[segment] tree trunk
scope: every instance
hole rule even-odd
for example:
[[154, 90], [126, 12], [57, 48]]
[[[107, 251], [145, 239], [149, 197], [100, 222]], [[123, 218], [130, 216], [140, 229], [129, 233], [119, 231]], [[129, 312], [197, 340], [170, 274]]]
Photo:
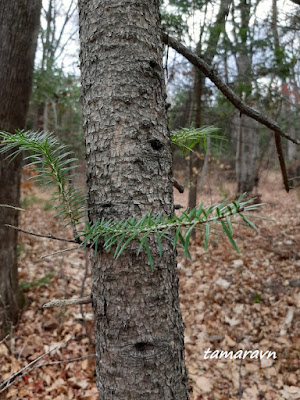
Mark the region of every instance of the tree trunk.
[[[200, 150], [199, 146], [197, 145], [194, 150], [194, 152], [190, 152], [189, 159], [189, 181], [190, 183], [188, 201], [188, 208], [193, 209], [197, 204], [198, 175], [199, 177], [202, 162], [201, 162], [199, 150]], [[200, 71], [195, 69], [195, 77], [194, 82], [193, 95], [191, 105], [193, 109], [195, 106], [195, 110], [192, 109], [192, 118], [191, 122], [194, 128], [200, 128], [202, 123], [202, 96], [204, 85], [204, 76]], [[195, 235], [195, 231], [192, 234], [193, 238]]]
[[[25, 120], [28, 107], [31, 88], [34, 57], [38, 32], [41, 0], [1, 1], [0, 7], [0, 36], [1, 40], [0, 55], [0, 129], [11, 132], [25, 127]], [[18, 289], [17, 258], [16, 254], [17, 240], [17, 232], [8, 228], [4, 224], [18, 225], [18, 213], [14, 210], [0, 207], [0, 331], [0, 335], [4, 335], [12, 324], [16, 323], [19, 315], [20, 297]], [[0, 182], [1, 186], [0, 197], [0, 204], [8, 204], [19, 207], [20, 195], [20, 158], [8, 164], [4, 156], [0, 155]]]
[[[162, 64], [162, 47], [160, 33], [159, 0], [97, 1], [79, 0], [83, 113], [86, 144], [87, 176], [89, 216], [91, 223], [102, 217], [120, 219], [142, 214], [150, 210], [170, 214], [174, 213], [172, 181], [172, 160], [165, 104], [166, 97]], [[188, 399], [187, 380], [184, 359], [183, 325], [179, 305], [175, 252], [170, 243], [164, 242], [163, 255], [160, 259], [154, 242], [150, 244], [155, 255], [155, 268], [152, 272], [145, 254], [136, 255], [137, 245], [125, 250], [118, 260], [101, 250], [92, 256], [93, 283], [92, 294], [95, 319], [95, 330], [97, 361], [97, 383], [101, 400], [136, 399], [141, 400]]]
[[[244, 115], [238, 117], [234, 117], [237, 135], [236, 160], [237, 192], [239, 194], [246, 192], [251, 193], [258, 182], [257, 158], [259, 141], [259, 136], [257, 133], [258, 126], [257, 122]], [[237, 83], [241, 92], [241, 97], [247, 102], [251, 96], [252, 86], [252, 50], [248, 43], [249, 31], [249, 22], [251, 15], [251, 3], [240, 0], [238, 8], [240, 11], [240, 26], [238, 27], [239, 37], [239, 41], [238, 45], [239, 51], [236, 59], [237, 63], [238, 74]]]
[[[209, 29], [209, 35], [206, 50], [203, 55], [201, 50], [202, 46], [202, 33], [196, 47], [196, 54], [204, 59], [210, 66], [216, 53], [219, 40], [221, 33], [224, 29], [225, 23], [231, 6], [232, 0], [222, 0], [220, 4], [219, 10], [214, 23]], [[193, 92], [191, 107], [192, 108], [190, 125], [194, 125], [195, 128], [200, 128], [203, 123], [203, 117], [202, 113], [203, 105], [202, 103], [203, 99], [202, 97], [205, 86], [205, 77], [199, 70], [195, 68], [195, 74]], [[189, 180], [190, 184], [188, 202], [188, 207], [192, 209], [197, 206], [198, 177], [200, 176], [200, 171], [202, 163], [198, 152], [199, 146], [196, 147], [194, 153], [190, 153], [189, 170]], [[202, 176], [202, 185], [205, 176], [205, 172]], [[191, 236], [195, 237], [195, 232], [193, 232]]]
[[236, 161], [236, 170], [238, 187], [237, 188], [237, 192], [239, 195], [245, 192], [251, 193], [254, 187], [257, 186], [257, 163], [259, 136], [255, 131], [258, 129], [258, 123], [244, 115], [236, 117], [237, 142]]

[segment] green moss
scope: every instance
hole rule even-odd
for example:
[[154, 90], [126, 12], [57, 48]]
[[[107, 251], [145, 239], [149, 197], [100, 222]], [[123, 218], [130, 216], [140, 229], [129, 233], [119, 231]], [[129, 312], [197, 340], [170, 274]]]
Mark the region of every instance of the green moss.
[[37, 288], [45, 287], [49, 286], [53, 277], [55, 276], [53, 272], [50, 272], [43, 277], [37, 280], [29, 281], [20, 281], [20, 287], [22, 290], [22, 292], [26, 292], [32, 289]]

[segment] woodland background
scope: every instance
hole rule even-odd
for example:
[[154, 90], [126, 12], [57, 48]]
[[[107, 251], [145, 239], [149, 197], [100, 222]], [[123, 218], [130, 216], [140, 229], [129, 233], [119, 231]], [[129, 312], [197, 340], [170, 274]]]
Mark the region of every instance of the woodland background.
[[[218, 138], [208, 139], [205, 145], [186, 155], [174, 149], [174, 176], [185, 189], [182, 195], [174, 188], [175, 203], [190, 208], [202, 201], [207, 205], [228, 198], [233, 199], [244, 190], [265, 204], [261, 213], [270, 220], [258, 220], [258, 233], [238, 226], [236, 238], [240, 253], [236, 252], [222, 235], [212, 238], [208, 251], [204, 251], [201, 233], [194, 237], [191, 249], [192, 260], [184, 259], [179, 250], [178, 271], [180, 282], [180, 298], [184, 322], [187, 365], [192, 390], [191, 399], [240, 399], [295, 400], [300, 398], [299, 308], [300, 304], [299, 286], [300, 248], [299, 218], [300, 202], [299, 177], [300, 173], [299, 148], [289, 141], [281, 141], [291, 192], [284, 190], [273, 134], [265, 127], [240, 114], [204, 76], [200, 74], [182, 57], [166, 46], [165, 55], [165, 74], [168, 93], [170, 130], [211, 125], [219, 128]], [[299, 47], [300, 20], [297, 5], [288, 0], [214, 2], [194, 0], [170, 0], [162, 6], [162, 23], [165, 29], [209, 62], [229, 86], [248, 104], [276, 120], [285, 132], [299, 139], [300, 78]], [[26, 298], [26, 306], [19, 324], [0, 345], [0, 376], [5, 379], [59, 343], [67, 341], [66, 345], [28, 369], [7, 391], [7, 399], [96, 399], [92, 311], [90, 306], [42, 309], [43, 304], [55, 298], [82, 297], [90, 292], [90, 264], [84, 251], [65, 252], [43, 257], [66, 247], [45, 239], [20, 234], [19, 261], [20, 282]], [[34, 81], [27, 126], [31, 130], [47, 130], [55, 133], [62, 142], [70, 145], [78, 158], [77, 183], [84, 188], [84, 140], [81, 126], [77, 10], [75, 1], [48, 0], [43, 2], [42, 21], [35, 64]], [[37, 188], [28, 178], [33, 173], [27, 167], [22, 178], [22, 228], [29, 231], [59, 233], [63, 228], [50, 209], [50, 196]], [[277, 351], [278, 360], [203, 360], [203, 353], [208, 347], [236, 351], [241, 348]]]

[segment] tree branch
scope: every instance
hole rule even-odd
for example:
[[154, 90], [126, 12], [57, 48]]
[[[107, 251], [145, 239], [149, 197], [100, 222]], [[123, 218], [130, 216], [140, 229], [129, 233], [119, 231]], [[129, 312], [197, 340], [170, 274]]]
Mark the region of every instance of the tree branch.
[[62, 300], [56, 299], [44, 304], [43, 307], [44, 308], [57, 307], [62, 307], [71, 305], [71, 306], [75, 305], [88, 304], [92, 303], [92, 301], [91, 296], [87, 296], [82, 298], [66, 299], [60, 299]]
[[77, 246], [73, 247], [65, 249], [60, 250], [40, 256], [40, 259], [43, 259], [49, 257], [53, 257], [51, 256], [63, 253], [70, 251], [81, 249], [81, 247], [80, 246]]
[[257, 121], [264, 125], [272, 131], [298, 145], [300, 144], [299, 140], [288, 135], [279, 127], [275, 121], [268, 117], [264, 116], [258, 111], [244, 103], [233, 91], [233, 90], [224, 83], [216, 71], [213, 70], [207, 63], [197, 56], [190, 50], [182, 44], [164, 32], [162, 32], [162, 37], [163, 43], [171, 47], [186, 58], [188, 60], [195, 66], [207, 77], [208, 77], [223, 94], [240, 112]]
[[184, 193], [184, 188], [181, 184], [180, 185], [178, 181], [174, 179], [173, 181], [173, 185], [179, 192], [180, 193]]
[[51, 234], [45, 235], [46, 234], [41, 234], [29, 231], [23, 229], [12, 225], [6, 224], [5, 225], [5, 226], [16, 230], [21, 232], [27, 234], [38, 237], [46, 238], [54, 240], [67, 242], [81, 244], [79, 243], [82, 243], [72, 239], [68, 239], [57, 237]]
[[[31, 362], [10, 376], [9, 378], [2, 382], [0, 382], [0, 393], [4, 392], [9, 387], [17, 380], [21, 377], [25, 375], [23, 372], [35, 364], [40, 360], [48, 355], [53, 352], [61, 348], [67, 344], [71, 338], [71, 337], [66, 340], [66, 341], [50, 350], [47, 352], [41, 355]], [[28, 371], [26, 371], [27, 375]], [[29, 369], [32, 370], [32, 369], [33, 368]]]

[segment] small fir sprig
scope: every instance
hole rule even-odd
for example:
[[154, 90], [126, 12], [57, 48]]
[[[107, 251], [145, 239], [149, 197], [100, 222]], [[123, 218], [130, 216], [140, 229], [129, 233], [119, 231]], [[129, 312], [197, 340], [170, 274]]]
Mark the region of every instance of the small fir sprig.
[[220, 129], [216, 127], [212, 126], [204, 126], [200, 128], [183, 128], [177, 131], [171, 132], [171, 143], [181, 148], [184, 154], [186, 154], [193, 150], [193, 149], [197, 144], [201, 143], [206, 152], [206, 141], [208, 136], [213, 139], [220, 139], [224, 140], [224, 137], [216, 134]]
[[196, 229], [204, 231], [204, 248], [208, 249], [210, 234], [215, 231], [220, 231], [220, 227], [226, 235], [236, 251], [239, 251], [233, 236], [233, 224], [238, 222], [248, 226], [256, 230], [254, 223], [250, 221], [248, 212], [258, 209], [263, 204], [253, 204], [253, 199], [244, 202], [246, 194], [243, 194], [238, 200], [228, 204], [226, 200], [219, 204], [215, 204], [209, 207], [204, 207], [203, 204], [191, 210], [186, 210], [179, 215], [168, 216], [162, 213], [154, 216], [151, 211], [140, 218], [135, 216], [131, 218], [119, 221], [102, 219], [91, 225], [87, 224], [84, 231], [80, 233], [84, 239], [82, 245], [92, 247], [97, 251], [100, 242], [105, 251], [114, 252], [114, 257], [118, 258], [129, 245], [133, 241], [137, 241], [139, 245], [137, 252], [138, 253], [143, 249], [148, 256], [150, 266], [154, 269], [154, 263], [150, 243], [151, 238], [154, 238], [161, 258], [163, 251], [162, 240], [166, 239], [172, 242], [174, 248], [178, 245], [184, 249], [184, 255], [190, 257], [189, 248], [190, 239], [192, 231]]
[[72, 182], [72, 176], [71, 172], [77, 166], [73, 163], [78, 160], [73, 157], [73, 152], [69, 150], [68, 146], [60, 144], [57, 138], [52, 134], [44, 132], [30, 132], [18, 131], [14, 134], [0, 131], [0, 136], [1, 144], [0, 153], [8, 153], [7, 158], [13, 160], [24, 151], [25, 152], [25, 166], [32, 166], [38, 175], [28, 178], [33, 179], [42, 186], [47, 188], [51, 187], [57, 188], [52, 199], [54, 203], [53, 208], [57, 211], [57, 215], [61, 216], [67, 225], [71, 224], [73, 228], [73, 233], [76, 238], [78, 236], [77, 229], [77, 225], [85, 214], [85, 198], [79, 189], [75, 188]]

